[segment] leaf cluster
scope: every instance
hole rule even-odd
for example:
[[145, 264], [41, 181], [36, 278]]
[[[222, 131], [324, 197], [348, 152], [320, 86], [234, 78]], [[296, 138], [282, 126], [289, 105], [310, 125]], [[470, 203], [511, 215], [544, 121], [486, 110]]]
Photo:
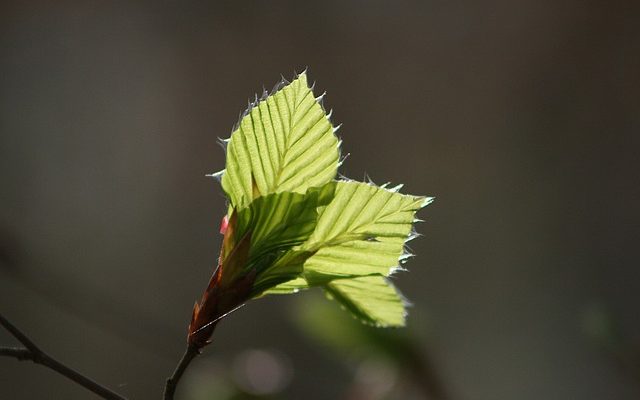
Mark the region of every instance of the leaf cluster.
[[[210, 319], [222, 315], [249, 299], [271, 294], [287, 294], [314, 287], [320, 287], [333, 299], [362, 321], [377, 326], [402, 326], [405, 322], [406, 301], [387, 278], [411, 255], [405, 251], [405, 243], [415, 236], [413, 226], [416, 212], [431, 202], [431, 198], [401, 194], [399, 188], [337, 178], [340, 162], [340, 141], [319, 96], [315, 97], [305, 72], [290, 82], [283, 81], [274, 90], [251, 103], [229, 138], [223, 141], [226, 146], [226, 168], [216, 174], [229, 201], [223, 244], [218, 268], [208, 289], [209, 303], [215, 306]], [[207, 305], [207, 293], [193, 315]]]

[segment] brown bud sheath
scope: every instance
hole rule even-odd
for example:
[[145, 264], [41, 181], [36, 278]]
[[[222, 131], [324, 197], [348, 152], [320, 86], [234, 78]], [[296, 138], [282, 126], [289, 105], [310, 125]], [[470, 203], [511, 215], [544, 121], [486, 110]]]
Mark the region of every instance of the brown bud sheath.
[[199, 349], [210, 343], [210, 339], [218, 322], [226, 315], [247, 301], [255, 279], [255, 271], [243, 271], [249, 255], [251, 236], [250, 232], [245, 233], [241, 239], [236, 241], [237, 218], [235, 210], [227, 221], [223, 220], [224, 230], [224, 238], [218, 265], [199, 303], [195, 303], [188, 333], [188, 344]]

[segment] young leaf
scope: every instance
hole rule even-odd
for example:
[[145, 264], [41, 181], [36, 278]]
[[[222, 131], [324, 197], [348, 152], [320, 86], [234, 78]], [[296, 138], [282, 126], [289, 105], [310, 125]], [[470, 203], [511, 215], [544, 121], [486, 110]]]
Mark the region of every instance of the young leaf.
[[308, 188], [322, 186], [335, 178], [339, 162], [339, 142], [334, 133], [334, 128], [323, 108], [308, 85], [306, 73], [302, 73], [289, 84], [282, 87], [274, 93], [252, 104], [242, 117], [237, 128], [232, 134], [228, 142], [227, 151], [226, 169], [218, 173], [222, 178], [222, 186], [228, 197], [233, 208], [242, 209], [248, 206], [255, 198], [273, 193], [288, 192], [305, 193]]
[[[396, 189], [388, 189], [364, 183], [350, 182], [338, 182], [332, 202], [322, 210], [316, 228], [307, 241], [299, 247], [312, 255], [304, 262], [302, 275], [304, 279], [284, 283], [269, 290], [269, 294], [284, 294], [314, 286], [321, 286], [346, 308], [366, 322], [388, 326], [402, 324], [404, 313], [402, 303], [394, 288], [383, 279], [396, 269], [403, 256], [404, 246], [411, 233], [416, 211], [428, 204], [433, 199], [399, 194]], [[385, 301], [389, 307], [383, 307]]]
[[332, 279], [377, 274], [388, 276], [398, 265], [399, 259], [403, 254], [404, 244], [409, 238], [417, 210], [432, 202], [431, 198], [411, 196], [398, 193], [397, 189], [388, 189], [361, 182], [346, 181], [338, 183], [333, 201], [323, 210], [315, 230], [302, 248], [316, 253], [305, 263], [305, 278], [312, 284], [322, 283]]
[[327, 294], [338, 302], [355, 316], [366, 323], [381, 327], [404, 326], [406, 314], [405, 307], [406, 303], [391, 283], [381, 276], [365, 276], [351, 279], [337, 279], [330, 282], [324, 287]]
[[315, 230], [300, 248], [314, 254], [305, 261], [303, 274], [307, 285], [294, 285], [290, 282], [281, 287], [274, 288], [270, 293], [280, 293], [297, 289], [302, 289], [306, 286], [318, 286], [337, 279], [376, 274], [387, 276], [397, 268], [400, 260], [403, 256], [404, 246], [411, 233], [416, 211], [430, 203], [433, 199], [399, 194], [396, 190], [353, 181], [337, 182], [334, 199], [322, 211]]
[[400, 326], [404, 324], [405, 302], [387, 278], [408, 255], [404, 253], [405, 242], [410, 239], [416, 211], [428, 204], [433, 199], [399, 194], [397, 189], [350, 181], [334, 181], [339, 163], [339, 143], [327, 114], [308, 86], [306, 74], [302, 73], [289, 84], [283, 84], [273, 93], [250, 105], [228, 141], [226, 169], [217, 174], [231, 204], [221, 227], [224, 238], [218, 265], [201, 300], [195, 305], [189, 331], [189, 343], [198, 349], [207, 344], [217, 322], [250, 299], [267, 294], [285, 294], [315, 286], [323, 288], [327, 294], [361, 320], [377, 326]]
[[318, 216], [318, 210], [325, 206], [332, 200], [336, 186], [334, 182], [319, 188], [313, 188], [303, 195], [298, 193], [286, 192], [271, 194], [257, 198], [246, 208], [238, 212], [238, 226], [236, 234], [236, 241], [251, 231], [251, 247], [247, 261], [244, 267], [245, 271], [255, 270], [257, 274], [252, 293], [259, 294], [262, 288], [268, 288], [295, 278], [301, 274], [303, 262], [310, 254], [293, 249], [305, 242], [313, 232], [317, 224]]

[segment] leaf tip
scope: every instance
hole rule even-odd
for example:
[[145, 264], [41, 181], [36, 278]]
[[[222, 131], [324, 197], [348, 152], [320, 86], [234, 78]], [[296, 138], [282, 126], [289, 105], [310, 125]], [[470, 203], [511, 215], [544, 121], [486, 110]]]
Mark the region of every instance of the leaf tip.
[[294, 75], [295, 79], [302, 77], [306, 80], [306, 77], [308, 74], [309, 67], [307, 66], [306, 65], [300, 73], [298, 73], [294, 71]]
[[410, 232], [405, 241], [405, 243], [407, 243], [417, 238], [423, 236], [412, 228], [411, 232]]
[[223, 138], [218, 137], [217, 143], [221, 146], [224, 152], [226, 153], [229, 141], [230, 141], [230, 138], [223, 139]]
[[223, 170], [210, 174], [205, 175], [206, 177], [210, 177], [215, 179], [219, 181], [221, 181], [223, 174], [224, 176], [225, 171], [224, 168]]

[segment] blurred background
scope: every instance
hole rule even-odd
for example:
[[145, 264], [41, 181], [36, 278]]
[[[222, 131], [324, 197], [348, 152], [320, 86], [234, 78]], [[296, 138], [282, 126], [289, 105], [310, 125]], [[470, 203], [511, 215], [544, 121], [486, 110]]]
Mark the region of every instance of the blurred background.
[[[228, 318], [217, 328], [213, 344], [191, 365], [179, 390], [179, 399], [488, 399], [639, 399], [640, 393], [640, 273], [637, 241], [640, 237], [640, 3], [628, 1], [497, 1], [150, 2], [93, 1], [1, 2], [0, 25], [0, 311], [50, 353], [132, 399], [160, 398], [165, 380], [183, 353], [192, 306], [208, 282], [220, 246], [219, 222], [226, 209], [220, 184], [204, 175], [224, 168], [224, 155], [217, 138], [227, 137], [250, 96], [305, 68], [339, 124], [346, 160], [340, 173], [352, 178], [405, 184], [405, 193], [437, 196], [436, 202], [421, 212], [420, 237], [410, 244], [416, 256], [394, 282], [413, 303], [407, 329], [392, 331], [364, 329], [319, 293], [259, 299]], [[0, 358], [0, 399], [86, 399], [93, 395], [43, 367]], [[10, 335], [0, 331], [0, 345], [17, 345]]]

